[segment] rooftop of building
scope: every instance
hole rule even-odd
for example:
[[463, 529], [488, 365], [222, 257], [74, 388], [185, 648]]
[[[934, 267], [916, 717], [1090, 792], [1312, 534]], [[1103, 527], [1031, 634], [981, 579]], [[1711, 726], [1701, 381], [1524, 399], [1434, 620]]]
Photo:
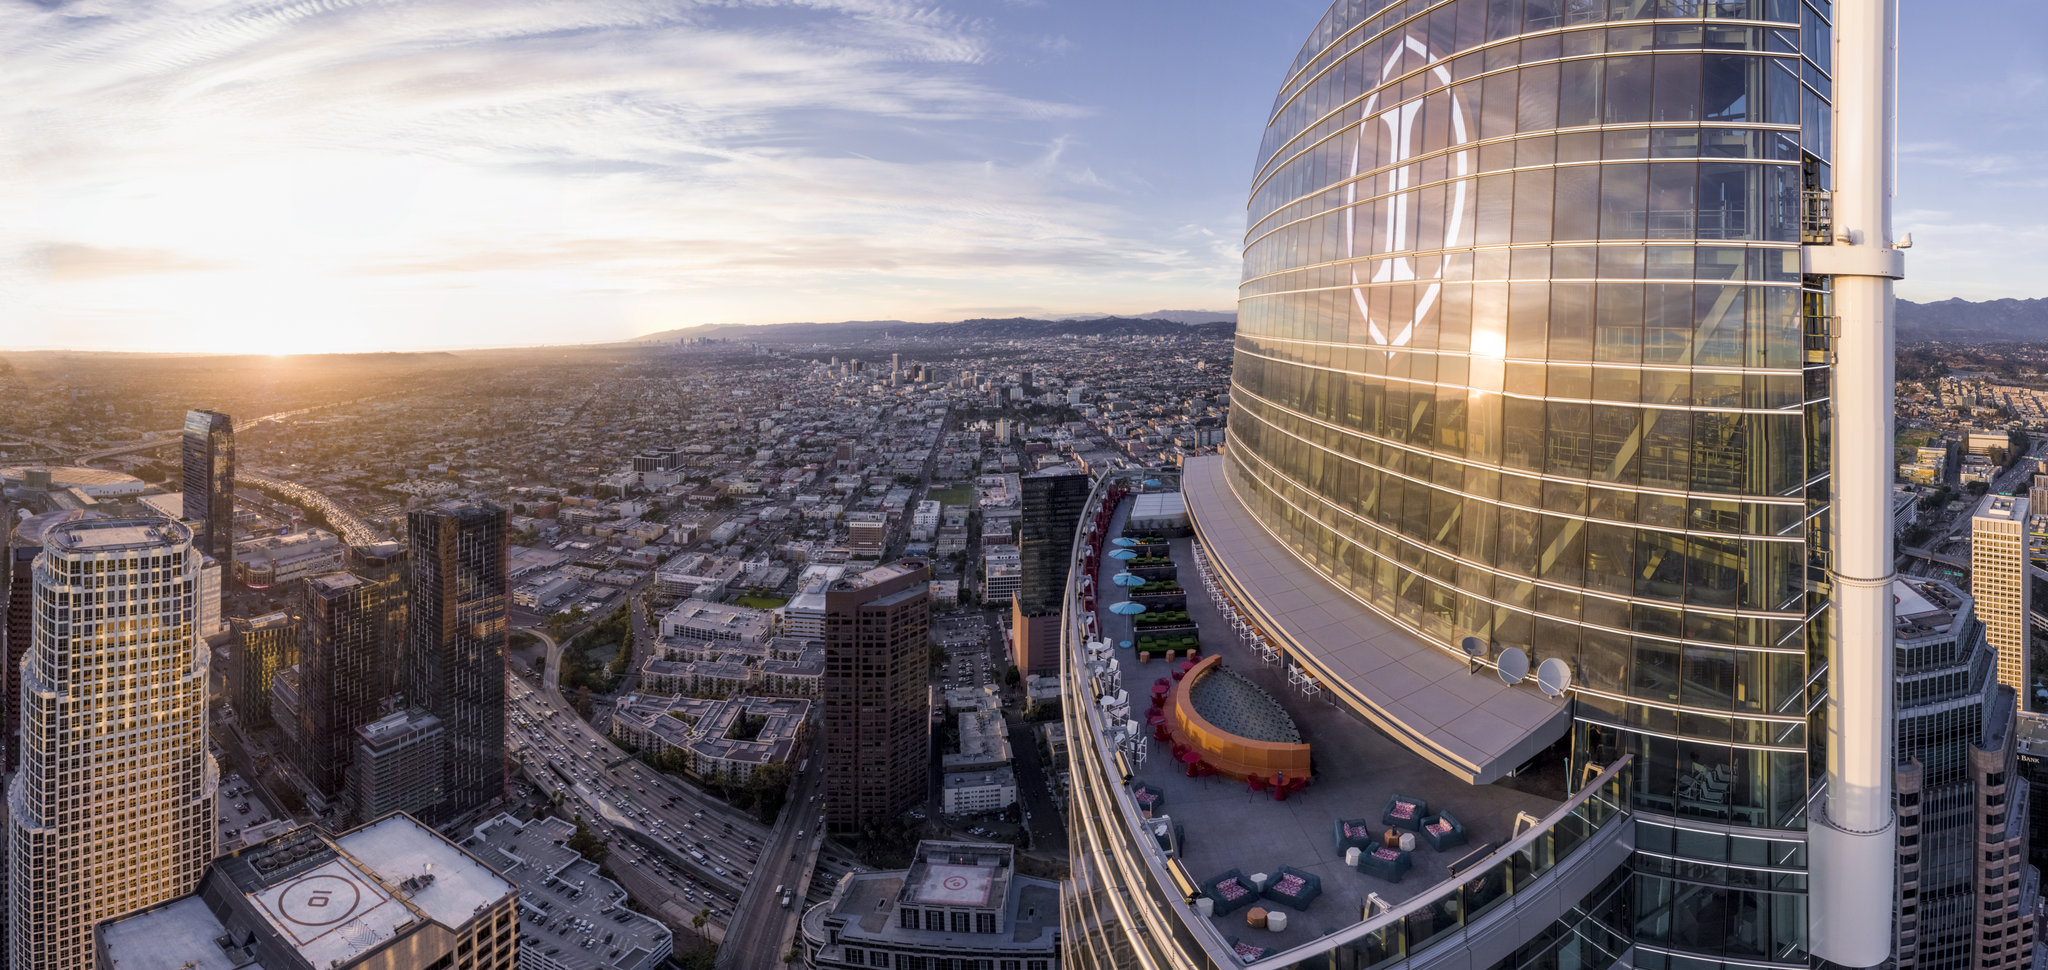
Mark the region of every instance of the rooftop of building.
[[191, 542], [192, 531], [181, 523], [159, 519], [75, 519], [52, 524], [43, 535], [45, 548], [74, 553], [106, 553], [157, 548], [167, 548]]
[[[1533, 711], [1558, 709], [1528, 687], [1508, 688], [1489, 670], [1471, 671], [1468, 666], [1400, 631], [1422, 655], [1399, 655], [1377, 667], [1349, 673], [1352, 688], [1380, 697], [1402, 697], [1431, 716], [1404, 731], [1390, 731], [1336, 695], [1334, 677], [1311, 685], [1294, 681], [1283, 656], [1269, 661], [1237, 631], [1204, 581], [1192, 538], [1167, 542], [1203, 656], [1220, 658], [1221, 671], [1239, 680], [1226, 690], [1246, 701], [1244, 716], [1281, 731], [1269, 703], [1311, 750], [1313, 773], [1307, 787], [1283, 800], [1252, 790], [1245, 777], [1195, 776], [1147, 726], [1140, 729], [1145, 758], [1130, 765], [1132, 784], [1118, 786], [1126, 799], [1139, 784], [1159, 796], [1152, 821], [1140, 823], [1178, 846], [1178, 858], [1189, 877], [1201, 884], [1229, 872], [1276, 874], [1281, 867], [1319, 877], [1323, 898], [1292, 918], [1286, 931], [1260, 937], [1259, 945], [1279, 952], [1359, 922], [1369, 893], [1396, 907], [1451, 878], [1450, 863], [1510, 842], [1519, 813], [1543, 818], [1563, 806], [1568, 791], [1562, 760], [1528, 763], [1555, 735], [1520, 755], [1511, 721], [1498, 714], [1502, 695], [1530, 694], [1541, 702]], [[1381, 618], [1344, 612], [1344, 603], [1365, 610], [1293, 558], [1276, 555], [1269, 535], [1243, 519], [1257, 536], [1233, 529], [1225, 541], [1214, 502], [1231, 496], [1211, 491], [1205, 502], [1191, 497], [1207, 538], [1232, 544], [1232, 552], [1261, 556], [1257, 573], [1239, 558], [1244, 574], [1294, 572], [1258, 587], [1273, 598], [1262, 605], [1295, 621], [1314, 618], [1322, 644], [1342, 635], [1353, 644], [1385, 644], [1396, 632]], [[1466, 844], [1438, 852], [1418, 838], [1410, 869], [1398, 883], [1353, 871], [1333, 835], [1339, 823], [1357, 823], [1375, 841], [1389, 828], [1382, 815], [1397, 796], [1452, 815], [1465, 829]], [[1117, 646], [1109, 650], [1136, 719], [1153, 684], [1172, 684], [1180, 663]], [[1133, 620], [1109, 608], [1128, 599], [1126, 588], [1107, 583], [1113, 560], [1104, 560], [1095, 617], [1100, 633], [1111, 645], [1134, 639]], [[1440, 738], [1439, 744], [1466, 746], [1463, 761], [1425, 750], [1413, 734]], [[1470, 698], [1441, 687], [1441, 696], [1412, 696], [1448, 678], [1471, 680]], [[1134, 503], [1128, 498], [1116, 508], [1105, 534], [1123, 536]], [[1465, 740], [1449, 733], [1476, 723], [1513, 737]], [[1243, 934], [1245, 917], [1240, 913], [1213, 920], [1223, 936]], [[1186, 477], [1188, 488], [1202, 487], [1193, 467]], [[1320, 582], [1327, 592], [1306, 591]], [[1075, 551], [1086, 560], [1086, 542]]]
[[1924, 578], [1902, 577], [1893, 582], [1895, 628], [1899, 636], [1911, 637], [1950, 632], [1956, 617], [1968, 601], [1955, 588], [1942, 581]]
[[292, 625], [292, 618], [287, 612], [280, 611], [239, 621], [249, 630], [253, 632], [259, 632], [281, 629]]
[[923, 560], [905, 559], [885, 565], [877, 566], [856, 574], [842, 576], [830, 585], [829, 590], [842, 592], [865, 589], [907, 576], [929, 567]]
[[311, 577], [306, 580], [308, 588], [317, 595], [330, 595], [348, 591], [367, 584], [365, 580], [351, 573], [340, 572]]
[[[1005, 844], [922, 841], [908, 870], [851, 873], [843, 877], [830, 900], [804, 914], [804, 933], [812, 938], [823, 939], [822, 920], [835, 917], [846, 919], [841, 942], [878, 941], [904, 947], [926, 944], [936, 947], [1041, 953], [1055, 953], [1059, 931], [1059, 883], [1015, 872], [1013, 850]], [[1007, 931], [993, 934], [902, 928], [895, 912], [900, 905], [953, 909], [999, 911]]]
[[1977, 518], [2008, 521], [2023, 520], [2026, 515], [2027, 501], [2025, 496], [1993, 494], [1987, 496], [1976, 513]]
[[225, 879], [237, 895], [225, 900], [227, 922], [196, 893], [102, 926], [112, 970], [185, 970], [192, 967], [246, 968], [256, 966], [247, 950], [223, 941], [255, 939], [259, 928], [266, 942], [296, 957], [291, 963], [269, 969], [332, 967], [397, 938], [425, 919], [455, 929], [512, 894], [513, 885], [460, 848], [407, 815], [393, 815], [335, 837], [314, 828], [300, 828], [213, 861], [207, 879]]
[[21, 485], [31, 473], [48, 473], [51, 488], [81, 487], [92, 488], [120, 485], [140, 488], [145, 483], [136, 476], [114, 470], [77, 466], [13, 466], [0, 469], [0, 481], [10, 485]]
[[80, 510], [66, 509], [25, 516], [14, 526], [12, 544], [18, 548], [25, 546], [40, 546], [49, 528], [59, 523], [99, 517], [99, 513]]
[[339, 537], [330, 532], [315, 528], [309, 528], [302, 531], [241, 541], [235, 544], [235, 554], [238, 561], [283, 558], [323, 551], [340, 543]]
[[391, 745], [439, 728], [442, 722], [432, 714], [422, 709], [414, 708], [394, 712], [357, 728], [357, 734], [366, 743], [375, 748]]
[[479, 824], [462, 846], [493, 864], [519, 887], [522, 905], [520, 928], [523, 948], [533, 948], [550, 963], [572, 970], [641, 970], [655, 965], [672, 947], [672, 933], [658, 921], [626, 908], [623, 887], [600, 874], [594, 865], [564, 843], [575, 833], [572, 822], [548, 816], [523, 823], [509, 815], [501, 815]]

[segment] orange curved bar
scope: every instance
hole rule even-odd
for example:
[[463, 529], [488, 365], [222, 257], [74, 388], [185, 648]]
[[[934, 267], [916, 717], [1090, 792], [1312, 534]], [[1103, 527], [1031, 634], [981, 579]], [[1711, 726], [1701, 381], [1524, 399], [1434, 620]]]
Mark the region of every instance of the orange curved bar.
[[1166, 702], [1168, 732], [1176, 741], [1197, 751], [1221, 775], [1240, 780], [1251, 774], [1271, 782], [1276, 773], [1283, 773], [1287, 779], [1307, 779], [1310, 774], [1310, 745], [1303, 743], [1264, 742], [1227, 733], [1204, 718], [1193, 707], [1190, 693], [1195, 683], [1218, 670], [1221, 664], [1221, 656], [1211, 655], [1202, 659], [1175, 685]]

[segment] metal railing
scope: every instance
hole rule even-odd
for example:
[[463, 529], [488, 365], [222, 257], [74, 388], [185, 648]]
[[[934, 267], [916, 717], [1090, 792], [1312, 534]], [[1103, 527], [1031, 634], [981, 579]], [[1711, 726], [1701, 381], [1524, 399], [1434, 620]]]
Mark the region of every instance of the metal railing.
[[1832, 192], [1807, 190], [1802, 192], [1801, 222], [1802, 242], [1808, 244], [1831, 244], [1833, 239]]

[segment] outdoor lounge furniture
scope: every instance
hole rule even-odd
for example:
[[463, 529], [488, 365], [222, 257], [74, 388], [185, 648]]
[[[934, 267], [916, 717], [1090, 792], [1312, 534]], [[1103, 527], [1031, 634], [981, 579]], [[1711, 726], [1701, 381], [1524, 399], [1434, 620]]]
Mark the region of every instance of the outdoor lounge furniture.
[[1371, 820], [1363, 818], [1337, 819], [1333, 821], [1334, 852], [1341, 855], [1346, 848], [1354, 847], [1369, 849], [1380, 843], [1378, 835], [1374, 830]]
[[1429, 807], [1426, 799], [1396, 794], [1389, 799], [1381, 817], [1383, 823], [1413, 832], [1419, 832], [1424, 818], [1429, 814]]
[[1426, 819], [1420, 836], [1435, 850], [1440, 852], [1463, 845], [1468, 841], [1464, 826], [1449, 813], [1445, 812]]
[[1258, 897], [1257, 891], [1249, 880], [1237, 869], [1231, 869], [1202, 884], [1201, 889], [1203, 894], [1214, 900], [1214, 910], [1217, 916], [1226, 916], [1255, 902]]
[[1389, 882], [1399, 882], [1404, 874], [1412, 867], [1412, 859], [1410, 853], [1389, 849], [1382, 846], [1361, 854], [1358, 867], [1360, 872], [1376, 876]]
[[1131, 790], [1134, 802], [1141, 808], [1156, 810], [1163, 805], [1164, 793], [1160, 789], [1141, 782], [1133, 785]]
[[1241, 962], [1249, 964], [1263, 957], [1270, 951], [1266, 948], [1243, 942], [1234, 937], [1226, 937], [1226, 942], [1232, 947], [1234, 952]]
[[1287, 867], [1280, 867], [1263, 891], [1263, 897], [1304, 912], [1322, 892], [1320, 878], [1312, 873]]

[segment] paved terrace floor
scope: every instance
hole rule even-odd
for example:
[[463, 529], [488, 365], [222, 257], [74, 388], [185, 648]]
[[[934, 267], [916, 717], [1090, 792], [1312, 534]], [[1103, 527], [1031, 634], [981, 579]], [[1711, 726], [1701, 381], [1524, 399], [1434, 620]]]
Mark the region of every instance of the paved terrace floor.
[[[1185, 829], [1182, 861], [1191, 877], [1201, 883], [1235, 867], [1248, 875], [1288, 866], [1320, 876], [1323, 893], [1304, 914], [1269, 902], [1255, 904], [1288, 912], [1289, 928], [1279, 933], [1248, 928], [1244, 909], [1213, 920], [1222, 934], [1277, 952], [1359, 922], [1367, 894], [1376, 892], [1390, 904], [1399, 904], [1448, 878], [1447, 865], [1485, 843], [1496, 847], [1508, 840], [1518, 811], [1544, 817], [1564, 801], [1566, 770], [1562, 763], [1488, 785], [1472, 786], [1407, 750], [1327, 698], [1306, 698], [1288, 683], [1283, 664], [1265, 664], [1241, 643], [1204, 588], [1193, 555], [1193, 538], [1173, 540], [1172, 552], [1205, 655], [1220, 654], [1225, 667], [1262, 686], [1286, 709], [1311, 747], [1315, 775], [1310, 785], [1284, 802], [1273, 802], [1270, 793], [1251, 793], [1242, 779], [1187, 778], [1165, 743], [1151, 741], [1146, 763], [1133, 776], [1165, 793], [1162, 811]], [[1384, 804], [1396, 793], [1427, 799], [1432, 811], [1448, 810], [1467, 827], [1469, 844], [1438, 854], [1418, 838], [1412, 869], [1397, 884], [1347, 868], [1333, 844], [1332, 822], [1340, 818], [1366, 818], [1377, 833]], [[1115, 649], [1135, 712], [1149, 703], [1150, 685], [1172, 669], [1163, 659], [1141, 664], [1134, 650]], [[1120, 564], [1104, 559], [1098, 621], [1113, 643], [1132, 638], [1132, 619], [1111, 613], [1108, 607], [1127, 598], [1125, 589], [1108, 582]], [[1110, 536], [1121, 534], [1128, 501], [1112, 522]]]

